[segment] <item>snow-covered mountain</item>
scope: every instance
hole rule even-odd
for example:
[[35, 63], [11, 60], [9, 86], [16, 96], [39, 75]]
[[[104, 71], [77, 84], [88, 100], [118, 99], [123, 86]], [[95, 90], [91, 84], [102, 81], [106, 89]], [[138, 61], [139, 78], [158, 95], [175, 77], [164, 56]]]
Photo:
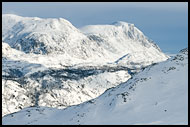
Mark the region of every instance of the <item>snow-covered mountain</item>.
[[128, 81], [117, 86], [109, 89], [100, 96], [96, 98], [78, 105], [69, 107], [63, 110], [59, 109], [44, 107], [32, 107], [26, 108], [16, 113], [10, 114], [2, 118], [3, 124], [188, 124], [188, 49], [183, 49], [175, 56], [164, 62], [152, 65], [142, 70], [138, 73], [132, 76]]
[[2, 81], [3, 87], [2, 99], [3, 115], [4, 115], [18, 111], [26, 107], [33, 106], [44, 106], [58, 108], [64, 108], [69, 106], [78, 104], [97, 97], [106, 90], [128, 80], [131, 76], [131, 75], [148, 65], [166, 60], [168, 57], [159, 49], [157, 45], [150, 40], [139, 30], [131, 24], [120, 22], [109, 25], [86, 26], [80, 30], [76, 28], [68, 21], [62, 18], [56, 19], [51, 18], [45, 19], [34, 17], [23, 17], [11, 14], [2, 14]]
[[[86, 26], [82, 28], [82, 32], [76, 28], [68, 21], [62, 18], [56, 19], [51, 18], [45, 19], [34, 17], [23, 17], [11, 14], [3, 14], [2, 16], [3, 20], [2, 25], [2, 41], [7, 43], [13, 48], [24, 52], [28, 54], [29, 53], [46, 55], [49, 54], [58, 54], [67, 61], [72, 61], [72, 59], [78, 59], [80, 60], [70, 63], [73, 64], [81, 63], [88, 62], [95, 62], [104, 61], [104, 63], [109, 62], [113, 62], [123, 56], [127, 54], [132, 54], [137, 52], [144, 55], [142, 55], [145, 60], [137, 61], [134, 59], [130, 62], [145, 62], [146, 64], [150, 64], [150, 62], [159, 62], [167, 59], [168, 57], [162, 53], [156, 44], [155, 44], [149, 39], [139, 30], [132, 24], [129, 24], [124, 22], [120, 22], [110, 25], [105, 25]], [[62, 63], [64, 66], [65, 64], [63, 61]], [[85, 31], [85, 34], [81, 33]], [[89, 30], [91, 34], [89, 36]]]
[[[131, 62], [136, 64], [147, 65], [156, 62], [164, 61], [167, 56], [161, 52], [160, 48], [151, 40], [144, 35], [141, 31], [132, 24], [120, 21], [108, 25], [90, 25], [80, 28], [81, 31], [85, 34], [92, 40], [94, 40], [98, 42], [98, 44], [105, 48], [107, 50], [115, 54], [119, 54], [119, 56], [116, 62], [120, 65], [130, 65]], [[125, 59], [122, 58], [126, 57], [125, 58]]]
[[[2, 51], [3, 55], [2, 60], [2, 88], [3, 86], [2, 95], [2, 107], [3, 105], [2, 114], [3, 116], [7, 114], [15, 112], [20, 110], [23, 108], [31, 106], [44, 106], [60, 108], [64, 108], [68, 106], [78, 104], [96, 97], [103, 93], [107, 89], [116, 86], [116, 85], [129, 79], [131, 76], [128, 72], [128, 68], [116, 66], [96, 66], [66, 67], [58, 67], [54, 68], [50, 67], [46, 67], [47, 63], [43, 64], [36, 63], [34, 62], [40, 58], [35, 55], [33, 57], [22, 52], [12, 48], [6, 43], [2, 43]], [[52, 61], [47, 60], [49, 59], [43, 59], [49, 62], [50, 66]]]
[[97, 58], [101, 57], [103, 55], [107, 56], [101, 51], [103, 51], [100, 46], [98, 46], [96, 42], [90, 40], [76, 28], [68, 21], [62, 18], [56, 19], [43, 19], [35, 17], [23, 17], [15, 15], [9, 14], [3, 14], [2, 19], [3, 17], [2, 24], [3, 27], [2, 32], [3, 30], [2, 36], [3, 36], [2, 40], [7, 43], [13, 48], [22, 51], [26, 53], [41, 54], [45, 55], [50, 54], [61, 54], [66, 57], [70, 56], [71, 58], [75, 58], [85, 60], [92, 57]]

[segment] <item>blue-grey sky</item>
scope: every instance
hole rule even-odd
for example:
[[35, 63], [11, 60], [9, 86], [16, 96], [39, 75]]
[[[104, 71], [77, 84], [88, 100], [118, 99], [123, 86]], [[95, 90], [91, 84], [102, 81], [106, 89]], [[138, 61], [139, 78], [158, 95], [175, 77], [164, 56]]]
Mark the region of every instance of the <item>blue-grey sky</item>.
[[110, 24], [116, 21], [124, 21], [129, 23], [133, 23], [138, 28], [148, 37], [153, 40], [158, 44], [162, 51], [172, 53], [176, 53], [183, 48], [188, 47], [188, 2], [174, 2], [170, 3], [164, 2], [142, 2], [144, 3], [138, 2], [78, 2], [3, 2], [2, 7], [3, 7], [2, 12], [3, 14], [8, 13], [16, 14], [22, 16], [32, 16], [44, 18], [56, 18], [60, 17], [64, 18], [68, 20], [75, 26], [79, 28], [85, 25], [98, 24]]

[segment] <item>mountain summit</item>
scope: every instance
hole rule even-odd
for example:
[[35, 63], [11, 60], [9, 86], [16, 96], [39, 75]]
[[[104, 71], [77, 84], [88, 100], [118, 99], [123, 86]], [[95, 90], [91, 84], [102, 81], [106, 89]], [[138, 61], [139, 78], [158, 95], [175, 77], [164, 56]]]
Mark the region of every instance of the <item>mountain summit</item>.
[[[86, 26], [80, 30], [76, 28], [68, 21], [62, 18], [57, 19], [53, 18], [49, 18], [45, 19], [34, 17], [23, 17], [15, 15], [9, 14], [3, 14], [2, 18], [3, 24], [2, 23], [3, 29], [3, 36], [2, 41], [7, 43], [13, 48], [22, 51], [27, 54], [29, 53], [46, 55], [51, 54], [59, 54], [70, 57], [70, 59], [75, 58], [83, 60], [90, 62], [94, 61], [98, 59], [102, 61], [110, 62], [115, 60], [129, 53], [132, 54], [136, 52], [141, 52], [141, 54], [145, 53], [144, 58], [145, 62], [147, 60], [149, 65], [151, 60], [151, 62], [156, 62], [166, 60], [168, 57], [162, 53], [158, 46], [149, 39], [139, 30], [132, 24], [129, 24], [121, 21], [113, 24], [114, 25], [94, 25]], [[147, 58], [146, 54], [149, 54], [148, 59]], [[132, 62], [138, 62], [136, 61], [129, 61]]]

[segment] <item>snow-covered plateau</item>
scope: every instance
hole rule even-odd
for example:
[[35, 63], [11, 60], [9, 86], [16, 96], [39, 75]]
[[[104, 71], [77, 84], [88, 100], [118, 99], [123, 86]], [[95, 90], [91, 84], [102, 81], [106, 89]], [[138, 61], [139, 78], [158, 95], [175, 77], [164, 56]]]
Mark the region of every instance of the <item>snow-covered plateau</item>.
[[[184, 71], [184, 80], [181, 87], [186, 87], [186, 78], [187, 74], [184, 68], [187, 69], [187, 58], [188, 51], [183, 51], [187, 54], [180, 53], [184, 60], [172, 60], [173, 58], [163, 53], [156, 43], [147, 37], [137, 28], [132, 24], [120, 21], [107, 25], [91, 25], [85, 26], [79, 29], [75, 27], [68, 21], [62, 18], [49, 18], [45, 19], [36, 17], [23, 17], [11, 14], [3, 14], [2, 17], [2, 108], [3, 124], [147, 124], [151, 124], [148, 119], [140, 121], [140, 116], [135, 118], [135, 112], [133, 117], [134, 121], [128, 122], [132, 119], [115, 118], [122, 113], [130, 117], [132, 111], [140, 111], [144, 112], [147, 110], [143, 106], [149, 105], [150, 102], [156, 100], [151, 97], [149, 103], [147, 96], [154, 97], [160, 101], [156, 96], [160, 93], [154, 91], [161, 89], [167, 93], [170, 89], [174, 91], [178, 84], [171, 86], [169, 80], [178, 80], [174, 77], [178, 74], [180, 79], [182, 75], [181, 71]], [[175, 64], [177, 67], [170, 72], [176, 72], [173, 76], [167, 71], [167, 67], [162, 69], [166, 73], [160, 73], [161, 69], [151, 72], [152, 71], [141, 71], [150, 68], [167, 66], [169, 67], [171, 62], [172, 68]], [[148, 81], [150, 74], [152, 78], [157, 75], [152, 83], [146, 82], [150, 85], [125, 85], [130, 83], [137, 84], [141, 82], [141, 79], [147, 78]], [[125, 94], [121, 94], [121, 97], [114, 92], [109, 91], [116, 91], [120, 93], [123, 86], [122, 90], [130, 93], [131, 97], [127, 98]], [[152, 116], [153, 124], [163, 124], [168, 122], [161, 119], [154, 121]], [[184, 93], [182, 101], [185, 101], [186, 89], [184, 89]], [[163, 100], [160, 105], [165, 104], [168, 100]], [[135, 76], [138, 76], [139, 80], [133, 81]], [[163, 92], [162, 96], [171, 97]], [[127, 91], [128, 86], [134, 87]], [[164, 84], [169, 87], [164, 90]], [[185, 116], [179, 119], [180, 120], [185, 120]], [[181, 111], [178, 115], [185, 115]], [[152, 90], [149, 94], [146, 89]], [[148, 101], [147, 105], [142, 101]], [[112, 98], [113, 103], [108, 101]], [[84, 112], [83, 117], [79, 116]], [[176, 59], [179, 59], [177, 54]], [[107, 103], [111, 104], [108, 107]], [[24, 118], [19, 120], [19, 117]], [[158, 115], [155, 119], [160, 117]], [[109, 97], [106, 96], [110, 93]], [[175, 81], [172, 83], [178, 83]], [[180, 123], [186, 123], [183, 121]]]

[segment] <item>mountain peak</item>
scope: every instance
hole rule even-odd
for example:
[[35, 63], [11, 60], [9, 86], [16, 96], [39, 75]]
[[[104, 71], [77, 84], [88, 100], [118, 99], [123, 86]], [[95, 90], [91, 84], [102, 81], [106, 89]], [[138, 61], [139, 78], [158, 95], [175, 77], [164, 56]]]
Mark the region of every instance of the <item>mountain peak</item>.
[[117, 21], [115, 22], [114, 22], [110, 25], [121, 26], [133, 26], [134, 28], [134, 24], [129, 23], [122, 21]]
[[52, 52], [57, 51], [61, 53], [64, 52], [64, 47], [66, 42], [75, 43], [76, 39], [72, 36], [79, 37], [81, 40], [86, 37], [67, 20], [62, 18], [49, 18], [29, 17], [23, 17], [12, 14], [3, 14], [2, 22], [3, 30], [3, 41], [4, 41], [9, 44], [12, 48], [23, 51], [26, 53], [45, 54]]
[[2, 15], [3, 19], [3, 20], [7, 21], [8, 20], [17, 20], [15, 21], [21, 20], [23, 22], [32, 23], [36, 23], [36, 21], [44, 22], [48, 22], [50, 24], [54, 23], [54, 25], [56, 21], [57, 24], [63, 24], [63, 22], [66, 26], [66, 24], [68, 25], [72, 25], [69, 21], [63, 18], [47, 18], [33, 17], [25, 17], [13, 14], [4, 14]]

